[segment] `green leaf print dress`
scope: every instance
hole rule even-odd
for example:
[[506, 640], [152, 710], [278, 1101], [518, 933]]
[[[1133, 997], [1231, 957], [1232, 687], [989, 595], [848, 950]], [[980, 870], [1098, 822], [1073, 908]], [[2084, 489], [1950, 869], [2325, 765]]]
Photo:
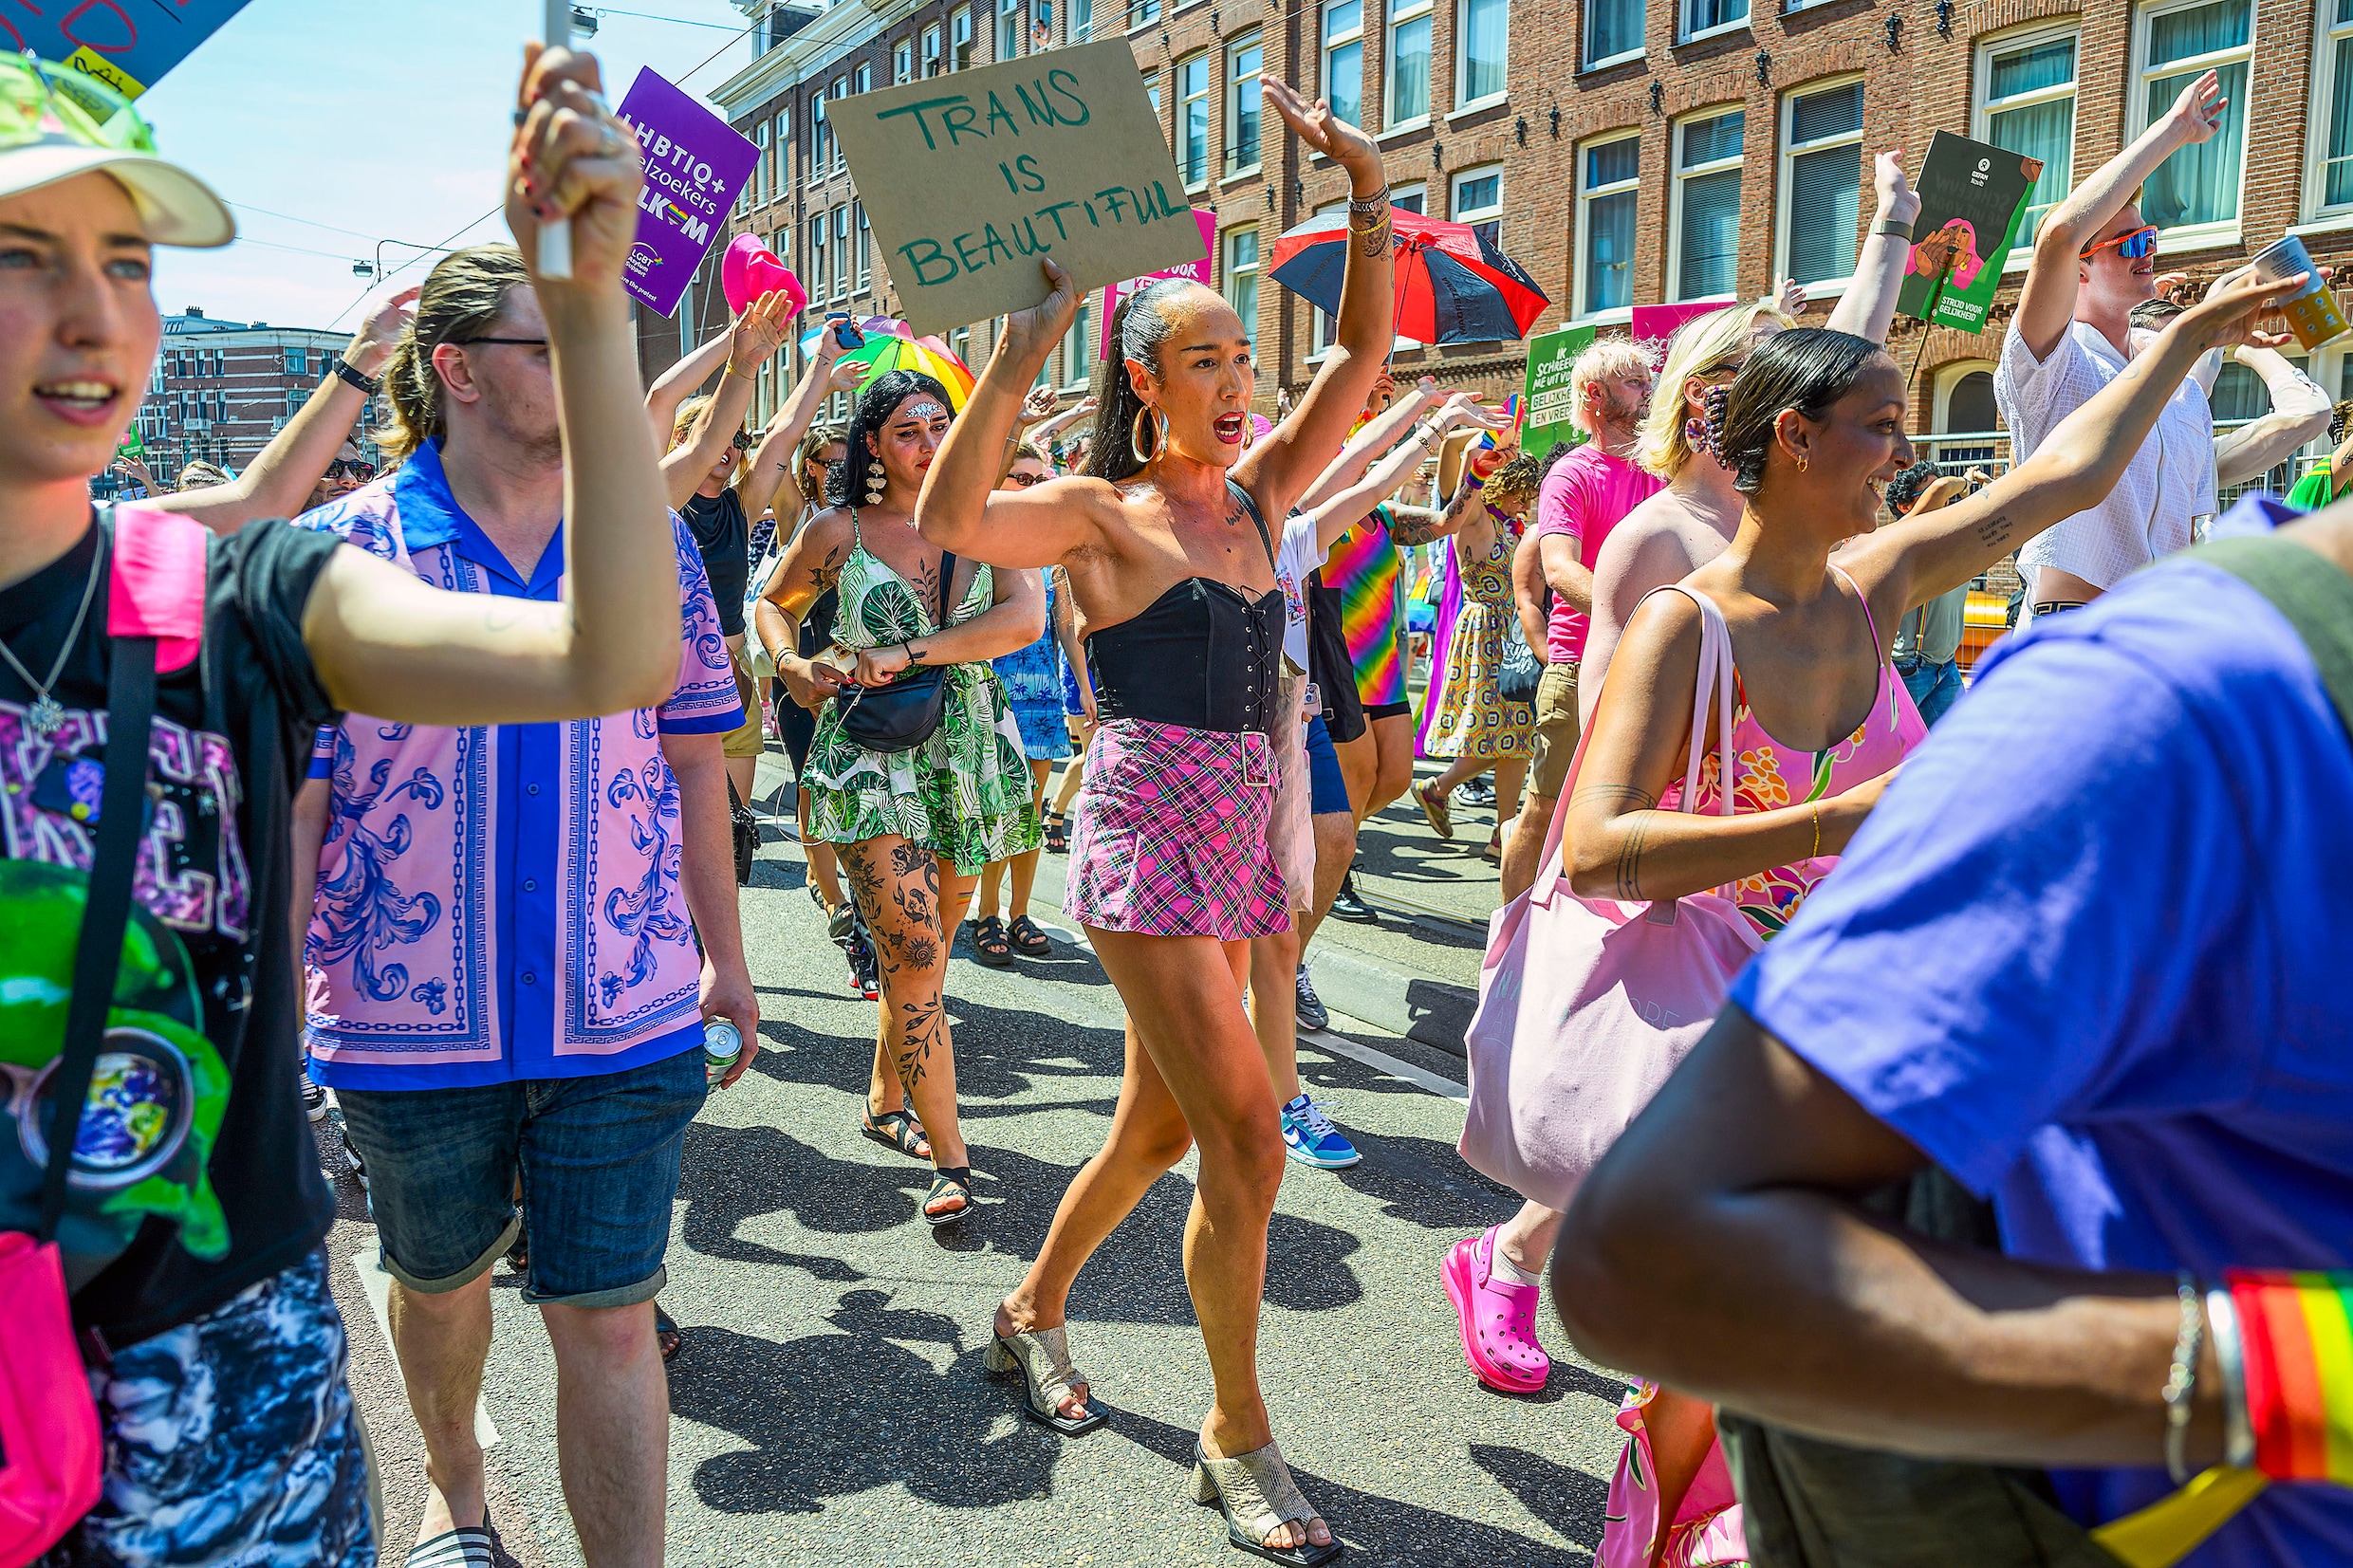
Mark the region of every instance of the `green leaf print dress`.
[[[819, 713], [801, 786], [809, 795], [810, 831], [818, 840], [846, 844], [896, 834], [953, 860], [961, 874], [976, 874], [989, 862], [1039, 847], [1042, 835], [1018, 725], [999, 678], [986, 660], [949, 666], [941, 722], [918, 747], [896, 753], [868, 750], [843, 733], [839, 699], [829, 700]], [[864, 548], [856, 509], [851, 508], [855, 544], [839, 576], [835, 641], [851, 651], [892, 646], [937, 633], [929, 607], [898, 573]], [[983, 563], [950, 617], [949, 625], [961, 624], [988, 610], [993, 601], [992, 569]]]

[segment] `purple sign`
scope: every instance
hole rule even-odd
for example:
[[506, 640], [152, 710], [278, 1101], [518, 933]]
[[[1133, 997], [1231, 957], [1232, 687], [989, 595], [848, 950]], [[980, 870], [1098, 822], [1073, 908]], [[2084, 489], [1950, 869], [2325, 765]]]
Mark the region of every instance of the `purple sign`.
[[1110, 322], [1120, 300], [1160, 278], [1185, 278], [1214, 288], [1215, 285], [1215, 267], [1217, 221], [1214, 212], [1192, 209], [1206, 250], [1199, 260], [1166, 268], [1105, 287], [1099, 329], [1099, 358], [1107, 358], [1111, 355]]
[[760, 156], [756, 146], [707, 108], [647, 67], [639, 72], [618, 113], [639, 138], [645, 178], [635, 242], [624, 268], [623, 286], [634, 298], [664, 317], [675, 314], [686, 287], [724, 229], [725, 220]]

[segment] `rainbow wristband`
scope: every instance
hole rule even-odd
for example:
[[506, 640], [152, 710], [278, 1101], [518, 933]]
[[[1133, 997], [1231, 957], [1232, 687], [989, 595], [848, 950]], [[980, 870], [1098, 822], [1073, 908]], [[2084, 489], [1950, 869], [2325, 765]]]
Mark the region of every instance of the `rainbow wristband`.
[[2229, 1270], [2223, 1276], [2233, 1304], [2256, 1469], [2277, 1480], [2322, 1480], [2353, 1486], [2353, 1272]]

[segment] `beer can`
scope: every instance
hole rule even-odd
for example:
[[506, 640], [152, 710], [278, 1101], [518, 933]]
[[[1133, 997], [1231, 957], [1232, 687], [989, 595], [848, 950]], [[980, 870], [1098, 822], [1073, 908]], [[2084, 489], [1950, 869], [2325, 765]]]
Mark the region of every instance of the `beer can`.
[[2300, 344], [2309, 353], [2347, 332], [2348, 323], [2325, 281], [2321, 278], [2301, 238], [2290, 233], [2256, 254], [2251, 261], [2258, 277], [2269, 282], [2301, 273], [2310, 274], [2305, 286], [2295, 295], [2280, 302], [2276, 307], [2285, 313]]
[[723, 1018], [715, 1018], [706, 1022], [705, 1042], [707, 1085], [715, 1088], [734, 1065], [742, 1048], [742, 1037], [734, 1023]]

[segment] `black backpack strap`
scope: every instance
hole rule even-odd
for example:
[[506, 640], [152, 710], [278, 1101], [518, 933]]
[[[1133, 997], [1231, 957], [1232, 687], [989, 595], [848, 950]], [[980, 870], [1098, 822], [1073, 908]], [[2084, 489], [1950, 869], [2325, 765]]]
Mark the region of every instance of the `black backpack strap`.
[[2313, 550], [2288, 540], [2265, 535], [2217, 540], [2192, 551], [2192, 558], [2208, 561], [2243, 581], [2269, 600], [2293, 627], [2305, 644], [2349, 736], [2353, 736], [2353, 578]]
[[1228, 484], [1230, 491], [1248, 512], [1260, 535], [1270, 567], [1274, 565], [1276, 557], [1269, 528], [1254, 499], [1236, 482], [1229, 477]]
[[63, 1049], [53, 1081], [53, 1112], [38, 1235], [44, 1243], [53, 1238], [64, 1214], [74, 1146], [113, 998], [132, 901], [136, 856], [143, 826], [150, 728], [156, 692], [156, 637], [111, 637], [107, 740], [99, 827], [80, 933]]

